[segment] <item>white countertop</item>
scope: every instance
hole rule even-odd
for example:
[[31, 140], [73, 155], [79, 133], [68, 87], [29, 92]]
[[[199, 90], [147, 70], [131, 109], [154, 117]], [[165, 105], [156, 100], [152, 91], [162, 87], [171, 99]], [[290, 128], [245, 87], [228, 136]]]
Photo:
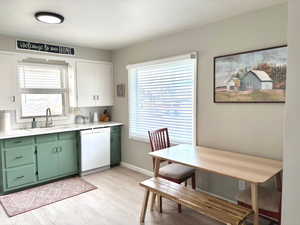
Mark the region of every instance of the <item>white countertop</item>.
[[46, 128], [21, 129], [13, 130], [5, 132], [0, 132], [0, 140], [5, 139], [21, 137], [38, 135], [56, 133], [71, 131], [77, 131], [81, 130], [98, 128], [105, 127], [118, 126], [123, 125], [122, 123], [114, 122], [100, 122], [96, 123], [76, 124], [72, 124], [58, 125], [54, 127]]

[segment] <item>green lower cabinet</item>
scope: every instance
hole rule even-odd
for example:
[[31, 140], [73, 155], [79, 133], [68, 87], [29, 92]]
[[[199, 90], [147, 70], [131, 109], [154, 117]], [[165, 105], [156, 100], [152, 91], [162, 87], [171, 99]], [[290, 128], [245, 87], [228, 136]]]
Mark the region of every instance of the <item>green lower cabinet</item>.
[[60, 174], [64, 174], [75, 173], [78, 171], [78, 165], [77, 148], [77, 144], [76, 140], [63, 140], [58, 142], [58, 146], [59, 152], [58, 156], [59, 158], [59, 164]]
[[77, 143], [76, 139], [69, 138], [62, 138], [65, 137], [72, 137], [67, 133], [58, 134], [59, 136], [56, 141], [37, 145], [37, 154], [38, 176], [38, 180], [43, 180], [65, 175], [73, 173], [78, 173], [78, 164]]
[[43, 180], [55, 177], [59, 175], [59, 154], [57, 144], [57, 142], [49, 142], [51, 143], [46, 143], [37, 145], [37, 164], [38, 178], [39, 180]]
[[111, 166], [116, 166], [120, 164], [121, 160], [121, 126], [113, 126], [115, 127], [111, 127], [111, 138], [110, 142], [111, 146]]
[[27, 187], [62, 177], [80, 173], [78, 172], [78, 159], [77, 136], [77, 132], [63, 132], [65, 133], [60, 133], [17, 138], [0, 141], [0, 193], [4, 193]]

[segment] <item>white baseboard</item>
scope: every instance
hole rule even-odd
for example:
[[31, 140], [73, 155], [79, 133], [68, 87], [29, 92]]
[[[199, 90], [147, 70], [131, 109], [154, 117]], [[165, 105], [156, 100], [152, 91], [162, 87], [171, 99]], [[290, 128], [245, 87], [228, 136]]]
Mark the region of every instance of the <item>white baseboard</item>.
[[[153, 172], [136, 166], [125, 162], [121, 162], [121, 166], [132, 170], [148, 176], [153, 177]], [[215, 194], [210, 192], [208, 192], [197, 187], [197, 191], [200, 191], [213, 196], [227, 201], [229, 202], [236, 203], [236, 202], [231, 200]]]
[[153, 176], [153, 172], [142, 168], [136, 166], [125, 162], [121, 162], [120, 166], [121, 164], [121, 166], [132, 170], [143, 174], [151, 177]]

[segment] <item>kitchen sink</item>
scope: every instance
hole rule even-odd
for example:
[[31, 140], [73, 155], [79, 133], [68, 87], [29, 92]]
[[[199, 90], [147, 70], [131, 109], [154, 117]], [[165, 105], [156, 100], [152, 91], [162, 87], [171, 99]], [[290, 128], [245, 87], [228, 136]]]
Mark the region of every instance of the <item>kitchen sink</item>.
[[70, 128], [70, 125], [63, 125], [59, 126], [45, 127], [32, 128], [26, 129], [24, 130], [31, 131], [38, 131], [36, 132], [43, 131], [48, 131], [57, 130], [61, 129]]

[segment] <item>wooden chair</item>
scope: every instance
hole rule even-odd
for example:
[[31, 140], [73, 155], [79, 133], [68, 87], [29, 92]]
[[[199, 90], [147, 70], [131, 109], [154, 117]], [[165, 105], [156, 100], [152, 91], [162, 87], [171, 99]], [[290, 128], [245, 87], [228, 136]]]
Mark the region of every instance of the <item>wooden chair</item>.
[[[187, 181], [190, 177], [192, 181], [192, 188], [196, 190], [195, 169], [193, 169], [193, 168], [179, 164], [173, 163], [168, 163], [168, 164], [160, 168], [159, 173], [159, 177], [163, 178], [170, 181], [174, 182], [178, 184], [185, 182], [185, 186], [187, 186]], [[170, 147], [170, 141], [167, 128], [163, 128], [158, 130], [152, 131], [148, 131], [149, 139], [150, 139], [151, 151], [155, 151]], [[162, 214], [162, 198], [160, 195], [159, 199], [159, 203], [160, 211]], [[180, 214], [181, 210], [181, 206], [182, 205], [178, 204], [178, 211]], [[153, 158], [153, 170], [154, 168], [154, 160]], [[153, 195], [154, 197], [155, 199], [155, 195]], [[153, 206], [150, 207], [153, 208]]]
[[[276, 223], [280, 225], [281, 223], [281, 207], [282, 189], [281, 174], [276, 177], [277, 188], [274, 190], [270, 190], [270, 188], [260, 187], [258, 192], [259, 194], [259, 215], [264, 218], [270, 221], [270, 224]], [[237, 197], [237, 199], [238, 205], [245, 206], [243, 207], [251, 208], [251, 193], [249, 189], [246, 189], [246, 190], [239, 193]]]

